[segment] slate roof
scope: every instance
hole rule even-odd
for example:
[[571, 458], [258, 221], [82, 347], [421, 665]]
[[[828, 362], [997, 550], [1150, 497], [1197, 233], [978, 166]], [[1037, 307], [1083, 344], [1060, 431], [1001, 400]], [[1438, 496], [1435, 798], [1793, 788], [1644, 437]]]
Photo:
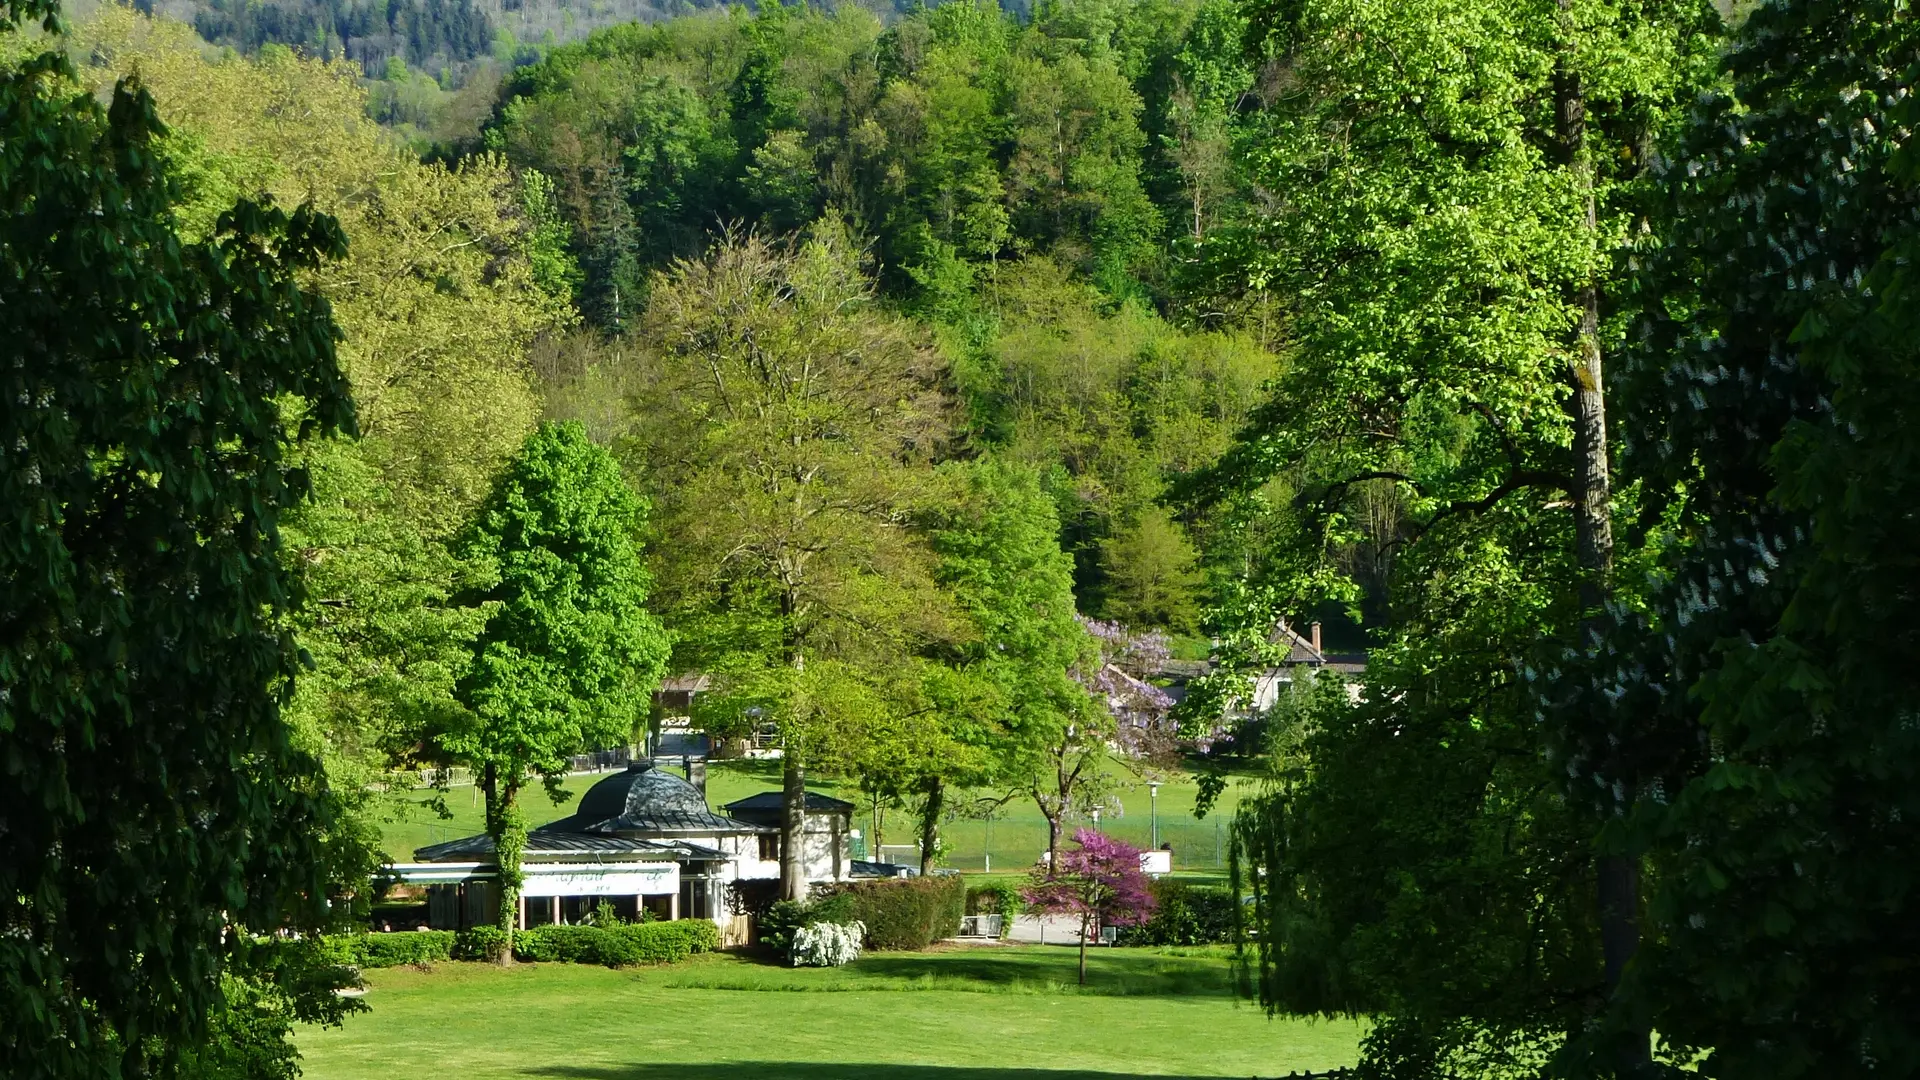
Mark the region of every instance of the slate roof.
[[[525, 854], [654, 854], [664, 859], [725, 861], [726, 855], [714, 848], [682, 841], [658, 841], [624, 837], [549, 831], [550, 827], [545, 826], [528, 832]], [[461, 857], [484, 859], [494, 857], [495, 840], [485, 833], [415, 849], [415, 858], [423, 862], [446, 861]]]
[[[702, 837], [757, 834], [774, 831], [770, 827], [716, 814], [709, 809], [702, 793], [682, 778], [647, 761], [639, 761], [599, 781], [583, 795], [573, 814], [529, 831], [525, 854], [601, 853], [610, 854], [658, 853], [661, 857], [694, 860], [723, 860], [728, 857], [716, 849], [693, 841]], [[493, 857], [495, 841], [483, 834], [416, 849], [415, 857], [424, 862], [441, 861], [462, 856]]]
[[[784, 810], [784, 794], [780, 791], [766, 791], [725, 805], [721, 808], [733, 814], [744, 812], [756, 813], [772, 811], [776, 812]], [[853, 812], [857, 807], [852, 803], [809, 791], [805, 795], [804, 809], [809, 812]]]
[[711, 812], [702, 793], [686, 780], [646, 760], [630, 764], [626, 770], [598, 782], [583, 795], [573, 815], [542, 827], [547, 830], [600, 834], [747, 834], [765, 831], [760, 827]]

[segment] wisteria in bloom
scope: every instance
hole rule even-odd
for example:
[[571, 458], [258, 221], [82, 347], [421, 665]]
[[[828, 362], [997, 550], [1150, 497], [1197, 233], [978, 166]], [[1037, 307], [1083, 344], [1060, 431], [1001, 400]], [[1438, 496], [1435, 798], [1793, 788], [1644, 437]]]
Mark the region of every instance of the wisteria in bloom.
[[[1089, 669], [1075, 670], [1075, 678], [1102, 701], [1116, 720], [1115, 740], [1121, 752], [1138, 761], [1169, 766], [1178, 758], [1183, 740], [1181, 723], [1173, 716], [1174, 698], [1147, 679], [1166, 670], [1171, 658], [1168, 636], [1160, 631], [1137, 632], [1120, 623], [1081, 617], [1081, 623], [1099, 645], [1099, 657]], [[1229, 733], [1221, 717], [1185, 737], [1187, 747], [1204, 754]]]
[[1169, 763], [1177, 756], [1179, 731], [1169, 717], [1175, 700], [1163, 689], [1147, 681], [1147, 676], [1161, 671], [1170, 657], [1167, 637], [1161, 632], [1136, 633], [1122, 624], [1081, 617], [1082, 624], [1099, 645], [1099, 655], [1088, 667], [1076, 670], [1073, 675], [1089, 692], [1099, 698], [1116, 721], [1114, 737], [1120, 751], [1130, 757], [1149, 762]]

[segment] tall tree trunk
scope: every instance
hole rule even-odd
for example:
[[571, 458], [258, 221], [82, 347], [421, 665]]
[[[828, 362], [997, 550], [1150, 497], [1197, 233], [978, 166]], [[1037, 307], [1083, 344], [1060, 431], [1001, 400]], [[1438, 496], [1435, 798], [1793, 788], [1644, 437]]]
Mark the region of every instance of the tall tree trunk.
[[1094, 915], [1090, 913], [1083, 915], [1080, 937], [1078, 965], [1079, 986], [1085, 987], [1087, 981], [1086, 972], [1088, 942], [1093, 926]]
[[1062, 827], [1062, 812], [1050, 809], [1044, 801], [1036, 799], [1048, 824], [1048, 877], [1053, 876], [1057, 869]]
[[[804, 858], [805, 808], [804, 767], [801, 759], [800, 732], [794, 729], [798, 721], [789, 702], [788, 716], [781, 725], [783, 774], [781, 866], [781, 891], [783, 898], [798, 901], [807, 899], [808, 887]], [[780, 597], [784, 647], [789, 665], [796, 673], [805, 669], [805, 651], [795, 624], [801, 600], [791, 585]]]
[[496, 921], [504, 936], [504, 943], [498, 961], [503, 967], [513, 964], [513, 942], [518, 920], [518, 911], [522, 880], [522, 856], [525, 844], [525, 829], [517, 808], [518, 785], [513, 777], [503, 777], [495, 764], [484, 768], [482, 783], [486, 801], [486, 829], [495, 844], [499, 889], [499, 910]]
[[932, 872], [938, 838], [939, 820], [944, 806], [944, 782], [938, 775], [926, 779], [926, 799], [920, 823], [920, 871], [922, 876], [928, 876]]
[[792, 900], [805, 900], [808, 891], [804, 860], [805, 810], [804, 768], [790, 745], [783, 755], [783, 798], [781, 864], [781, 891], [784, 898]]
[[[1602, 352], [1599, 343], [1600, 288], [1592, 270], [1573, 296], [1580, 317], [1570, 379], [1569, 409], [1573, 423], [1573, 501], [1577, 561], [1581, 571], [1580, 598], [1583, 613], [1578, 629], [1583, 649], [1589, 644], [1610, 594], [1613, 556], [1610, 515], [1610, 466], [1608, 454]], [[1596, 894], [1607, 996], [1612, 1000], [1639, 945], [1639, 866], [1633, 855], [1615, 852], [1602, 855], [1598, 861]], [[1593, 161], [1585, 140], [1586, 106], [1582, 77], [1572, 68], [1573, 36], [1572, 0], [1558, 0], [1563, 41], [1555, 78], [1556, 132], [1564, 162], [1584, 198], [1584, 227], [1595, 244], [1598, 240]], [[1638, 1073], [1651, 1065], [1651, 1031], [1629, 1031], [1619, 1049], [1618, 1064], [1623, 1075]]]

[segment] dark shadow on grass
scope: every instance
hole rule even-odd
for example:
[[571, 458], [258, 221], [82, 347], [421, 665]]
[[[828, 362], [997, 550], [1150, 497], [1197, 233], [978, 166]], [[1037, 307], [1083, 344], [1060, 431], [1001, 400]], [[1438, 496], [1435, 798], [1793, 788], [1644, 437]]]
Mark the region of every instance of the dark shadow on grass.
[[[1063, 947], [1055, 953], [1027, 950], [1011, 955], [984, 948], [964, 954], [869, 953], [856, 962], [854, 970], [865, 977], [910, 979], [923, 976], [974, 981], [986, 984], [1051, 983], [1074, 986], [1078, 983], [1078, 952]], [[1157, 953], [1102, 950], [1089, 958], [1088, 982], [1080, 993], [1111, 996], [1227, 997], [1232, 995], [1231, 977], [1224, 965], [1183, 964], [1180, 958]]]
[[[735, 1062], [705, 1064], [649, 1063], [609, 1066], [549, 1066], [523, 1070], [524, 1075], [552, 1080], [1148, 1080], [1144, 1074], [1064, 1070], [864, 1063]], [[1197, 1077], [1170, 1077], [1156, 1074], [1153, 1080], [1202, 1080]]]

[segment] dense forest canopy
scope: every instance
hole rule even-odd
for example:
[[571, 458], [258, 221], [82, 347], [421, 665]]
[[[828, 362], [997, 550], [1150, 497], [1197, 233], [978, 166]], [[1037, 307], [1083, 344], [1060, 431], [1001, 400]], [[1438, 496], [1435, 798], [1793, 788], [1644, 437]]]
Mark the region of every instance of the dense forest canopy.
[[268, 42], [298, 47], [316, 57], [352, 59], [368, 71], [383, 71], [389, 56], [419, 65], [434, 59], [459, 63], [492, 51], [494, 32], [488, 16], [468, 0], [431, 0], [409, 3], [256, 4], [211, 0], [209, 8], [194, 17], [195, 29], [209, 41], [253, 53]]
[[1092, 283], [1114, 304], [1136, 297], [1165, 305], [1182, 284], [1172, 239], [1195, 240], [1238, 193], [1227, 157], [1240, 108], [1253, 103], [1249, 65], [1236, 61], [1241, 28], [1232, 4], [1156, 0], [1047, 6], [1025, 21], [983, 2], [950, 3], [885, 22], [865, 10], [767, 6], [757, 17], [735, 10], [602, 31], [510, 76], [486, 133], [486, 145], [553, 177], [576, 228], [575, 250], [586, 272], [582, 307], [603, 326], [617, 327], [637, 305], [647, 270], [698, 250], [717, 223], [751, 223], [777, 231], [799, 228], [831, 206], [873, 242], [885, 290], [949, 321], [976, 306], [975, 289], [1005, 260], [1044, 254]]

